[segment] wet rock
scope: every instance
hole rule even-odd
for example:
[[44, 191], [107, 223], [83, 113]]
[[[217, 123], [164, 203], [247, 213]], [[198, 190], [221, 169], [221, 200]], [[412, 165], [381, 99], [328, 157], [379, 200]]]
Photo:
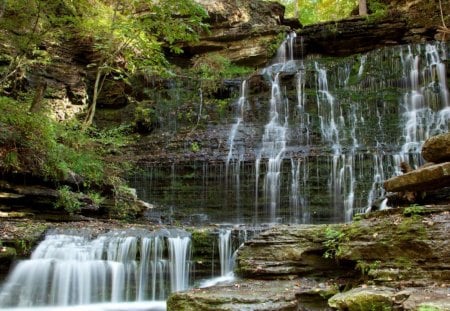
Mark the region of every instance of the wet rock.
[[427, 140], [425, 142], [422, 147], [422, 155], [425, 160], [429, 162], [440, 163], [450, 161], [450, 133], [445, 133], [431, 137]]
[[401, 293], [408, 293], [407, 298], [403, 301], [401, 305], [404, 310], [432, 310], [439, 311], [450, 310], [450, 289], [448, 284], [443, 284], [439, 287], [427, 288], [409, 288], [397, 293], [395, 297], [396, 297]]
[[237, 260], [237, 273], [241, 276], [251, 278], [278, 278], [301, 275], [306, 276], [314, 274], [319, 275], [325, 273], [330, 273], [336, 268], [335, 261], [323, 257], [325, 250], [323, 244], [325, 237], [324, 233], [327, 227], [322, 225], [318, 226], [305, 225], [303, 226], [280, 226], [264, 232], [252, 240], [246, 243], [245, 246], [238, 251]]
[[330, 307], [340, 310], [358, 311], [369, 310], [391, 310], [393, 306], [392, 298], [394, 291], [392, 288], [371, 286], [373, 287], [357, 288], [353, 289], [346, 292], [337, 294], [330, 298], [328, 302]]
[[398, 192], [407, 190], [416, 191], [424, 191], [442, 188], [450, 186], [450, 161], [445, 163], [441, 163], [420, 168], [409, 172], [403, 175], [397, 176], [389, 179], [384, 182], [384, 187], [386, 191], [393, 192]]
[[274, 311], [281, 310], [285, 311], [292, 310], [298, 310], [295, 294], [298, 288], [297, 280], [283, 281], [250, 281], [236, 280], [232, 283], [208, 288], [199, 289], [183, 292], [175, 293], [170, 296], [167, 301], [167, 311], [192, 311], [221, 310], [234, 311], [247, 310]]

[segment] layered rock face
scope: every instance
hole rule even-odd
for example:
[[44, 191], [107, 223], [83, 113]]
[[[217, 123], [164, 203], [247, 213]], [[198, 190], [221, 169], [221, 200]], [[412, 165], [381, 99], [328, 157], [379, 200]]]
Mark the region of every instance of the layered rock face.
[[448, 237], [449, 205], [426, 209], [399, 209], [374, 213], [350, 224], [324, 225], [295, 225], [274, 227], [247, 242], [238, 251], [236, 272], [242, 279], [237, 279], [231, 284], [225, 284], [214, 287], [173, 294], [168, 301], [168, 310], [327, 310], [331, 308], [342, 310], [415, 310], [433, 305], [438, 310], [446, 310], [450, 302], [450, 269], [449, 263], [450, 246], [447, 242]]
[[[200, 4], [208, 11], [209, 17], [208, 22], [211, 26], [209, 32], [202, 35], [199, 42], [185, 47], [185, 56], [202, 55], [213, 52], [223, 55], [233, 62], [248, 66], [257, 66], [267, 63], [286, 32], [290, 30], [290, 27], [283, 24], [287, 23], [284, 19], [284, 8], [281, 4], [274, 2], [267, 2], [250, 0], [242, 1], [195, 0]], [[301, 25], [297, 22], [298, 27]]]

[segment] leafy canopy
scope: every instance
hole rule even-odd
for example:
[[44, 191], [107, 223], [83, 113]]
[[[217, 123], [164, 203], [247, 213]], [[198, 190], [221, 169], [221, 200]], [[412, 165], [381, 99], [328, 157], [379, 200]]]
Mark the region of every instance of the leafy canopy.
[[[123, 61], [122, 65], [126, 65], [127, 69], [132, 72], [138, 69], [160, 71], [168, 66], [164, 53], [165, 48], [176, 53], [182, 52], [180, 44], [184, 41], [194, 41], [198, 39], [198, 33], [206, 29], [207, 25], [201, 21], [207, 16], [206, 11], [192, 0], [166, 0], [162, 1], [152, 0], [130, 0], [102, 1], [98, 0], [80, 9], [80, 16], [77, 24], [83, 36], [94, 39], [96, 49], [103, 56], [103, 61], [119, 63]], [[105, 64], [92, 64], [96, 66]]]
[[321, 22], [341, 19], [349, 16], [354, 9], [358, 7], [358, 0], [279, 0], [279, 2], [286, 6], [286, 15], [292, 17], [298, 16], [302, 24], [305, 25]]

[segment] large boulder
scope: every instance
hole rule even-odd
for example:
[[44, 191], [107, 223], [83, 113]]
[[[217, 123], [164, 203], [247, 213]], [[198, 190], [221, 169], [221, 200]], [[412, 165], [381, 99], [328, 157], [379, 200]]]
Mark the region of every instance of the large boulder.
[[422, 147], [422, 155], [425, 160], [429, 162], [440, 163], [450, 161], [450, 133], [445, 133], [431, 137], [427, 140], [425, 142]]
[[384, 182], [384, 187], [386, 191], [390, 192], [413, 191], [424, 191], [433, 190], [450, 186], [450, 162], [447, 162], [438, 164], [426, 166], [409, 172], [403, 175], [390, 178]]
[[358, 311], [381, 310], [391, 310], [393, 305], [392, 297], [394, 292], [393, 288], [378, 287], [372, 286], [374, 287], [360, 288], [356, 288], [346, 292], [336, 294], [336, 295], [329, 299], [329, 306], [333, 308], [341, 310]]

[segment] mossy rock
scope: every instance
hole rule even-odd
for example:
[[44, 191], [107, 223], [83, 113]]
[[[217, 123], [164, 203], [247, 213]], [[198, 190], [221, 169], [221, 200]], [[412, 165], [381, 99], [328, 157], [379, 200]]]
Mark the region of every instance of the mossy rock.
[[356, 288], [346, 292], [335, 295], [328, 300], [328, 303], [330, 307], [340, 310], [357, 311], [385, 311], [394, 309], [392, 299], [394, 293], [393, 289], [382, 287], [368, 287], [366, 288]]
[[1, 246], [0, 249], [0, 260], [9, 259], [7, 260], [13, 259], [16, 257], [17, 253], [15, 248], [11, 247]]
[[418, 311], [445, 311], [450, 310], [450, 301], [437, 301], [433, 302], [429, 302], [423, 303], [418, 306]]

